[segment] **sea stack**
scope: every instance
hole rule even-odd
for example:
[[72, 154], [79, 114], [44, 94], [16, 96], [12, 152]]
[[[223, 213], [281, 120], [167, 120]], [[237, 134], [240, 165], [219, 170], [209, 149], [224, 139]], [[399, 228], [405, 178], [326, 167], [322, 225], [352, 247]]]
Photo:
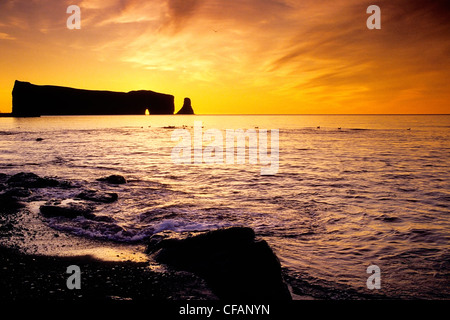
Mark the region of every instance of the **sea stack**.
[[191, 101], [190, 98], [185, 98], [184, 101], [184, 103], [182, 107], [177, 113], [178, 114], [185, 114], [183, 115], [190, 114], [194, 114], [194, 113], [193, 109], [191, 105]]

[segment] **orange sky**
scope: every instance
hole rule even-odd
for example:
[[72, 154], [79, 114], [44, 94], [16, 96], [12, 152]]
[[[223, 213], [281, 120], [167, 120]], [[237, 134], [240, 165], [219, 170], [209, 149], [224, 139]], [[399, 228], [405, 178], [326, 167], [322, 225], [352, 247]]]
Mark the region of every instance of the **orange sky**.
[[[385, 0], [381, 1], [349, 0], [322, 1], [318, 0], [89, 0], [78, 1], [43, 0], [0, 0], [0, 112], [11, 112], [11, 93], [15, 79], [40, 84], [50, 84], [80, 88], [125, 91], [146, 89], [175, 95], [176, 110], [181, 107], [184, 97], [190, 97], [197, 114], [234, 113], [450, 113], [450, 6], [448, 0], [429, 1]], [[68, 30], [66, 8], [73, 3], [81, 7], [81, 30]], [[367, 7], [373, 3], [381, 8], [381, 30], [367, 30]]]

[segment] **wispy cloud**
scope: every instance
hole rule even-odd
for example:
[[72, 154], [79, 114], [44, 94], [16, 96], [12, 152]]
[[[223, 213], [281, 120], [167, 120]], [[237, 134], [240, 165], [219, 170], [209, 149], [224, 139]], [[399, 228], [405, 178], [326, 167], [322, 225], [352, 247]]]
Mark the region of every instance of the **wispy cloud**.
[[199, 0], [167, 0], [168, 16], [168, 21], [171, 26], [177, 31], [183, 28], [183, 25], [187, 23], [194, 15], [203, 1]]
[[[413, 94], [422, 98], [431, 97], [436, 93], [436, 82], [443, 82], [449, 74], [450, 59], [448, 53], [450, 49], [450, 42], [448, 37], [449, 19], [448, 1], [427, 2], [419, 1], [412, 4], [408, 1], [378, 1], [382, 11], [382, 30], [370, 31], [365, 28], [365, 10], [367, 3], [346, 1], [337, 3], [329, 10], [316, 11], [314, 6], [304, 13], [303, 28], [293, 33], [290, 40], [284, 43], [279, 52], [270, 64], [270, 72], [291, 75], [297, 74], [299, 79], [287, 78], [290, 87], [300, 92], [310, 93], [323, 101], [340, 100], [345, 103], [351, 100], [361, 101], [376, 100], [382, 105], [386, 106], [399, 97]], [[435, 81], [431, 81], [430, 74], [434, 74]]]
[[6, 33], [0, 32], [0, 40], [15, 40], [15, 38]]

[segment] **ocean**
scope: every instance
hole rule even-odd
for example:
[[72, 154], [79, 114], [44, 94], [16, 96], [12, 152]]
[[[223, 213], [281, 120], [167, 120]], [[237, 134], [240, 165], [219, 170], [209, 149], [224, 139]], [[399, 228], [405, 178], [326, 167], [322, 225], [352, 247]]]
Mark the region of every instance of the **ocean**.
[[[35, 237], [17, 238], [15, 243], [25, 251], [47, 254], [59, 254], [90, 251], [117, 257], [128, 248], [136, 255], [150, 235], [167, 230], [179, 232], [210, 230], [230, 226], [248, 226], [269, 243], [280, 260], [287, 281], [295, 294], [316, 298], [449, 299], [450, 292], [450, 115], [244, 115], [144, 116], [61, 116], [33, 118], [0, 118], [0, 172], [10, 175], [21, 172], [32, 172], [40, 176], [51, 176], [85, 188], [117, 193], [120, 197], [116, 202], [96, 205], [95, 214], [105, 219], [92, 220], [81, 217], [70, 219], [58, 217], [44, 218], [39, 214], [39, 207], [50, 199], [54, 202], [74, 202], [74, 189], [47, 188], [34, 190], [34, 201], [29, 202], [21, 220], [31, 234], [44, 230], [49, 234], [54, 229], [74, 236], [81, 241], [62, 245], [62, 239], [54, 238], [50, 241], [38, 241]], [[204, 132], [210, 128], [225, 133], [227, 129], [262, 130], [278, 129], [279, 135], [278, 171], [272, 175], [261, 175], [262, 163], [173, 163], [172, 152], [177, 143], [171, 138], [174, 131], [181, 129], [193, 134], [195, 121], [201, 122]], [[368, 289], [367, 279], [372, 275], [366, 271], [371, 264], [380, 267], [381, 289]], [[101, 183], [96, 179], [114, 174], [125, 176], [128, 184], [112, 185]], [[15, 239], [0, 239], [4, 243]]]

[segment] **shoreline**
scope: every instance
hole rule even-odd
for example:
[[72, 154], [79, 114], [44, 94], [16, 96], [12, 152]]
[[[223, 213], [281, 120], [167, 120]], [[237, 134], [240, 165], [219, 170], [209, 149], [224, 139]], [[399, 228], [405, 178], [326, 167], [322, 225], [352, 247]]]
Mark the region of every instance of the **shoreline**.
[[[153, 261], [144, 252], [144, 244], [132, 245], [85, 238], [52, 228], [44, 223], [42, 215], [36, 210], [29, 206], [30, 200], [19, 193], [29, 189], [12, 189], [3, 185], [0, 195], [0, 300], [22, 300], [75, 301], [98, 300], [104, 301], [115, 300], [218, 300], [208, 287], [205, 281], [192, 273], [170, 269]], [[71, 264], [80, 267], [81, 289], [68, 289], [66, 281], [72, 275], [66, 271]], [[0, 182], [5, 182], [8, 176], [0, 174]], [[11, 190], [18, 193], [12, 196]]]
[[[0, 300], [57, 300], [72, 301], [99, 300], [103, 301], [116, 300], [162, 300], [166, 301], [193, 300], [218, 300], [220, 296], [231, 297], [238, 296], [245, 290], [245, 297], [258, 297], [263, 289], [267, 297], [291, 297], [287, 289], [283, 289], [283, 282], [279, 262], [267, 243], [255, 239], [254, 231], [249, 228], [221, 229], [212, 235], [206, 234], [197, 241], [185, 258], [186, 265], [175, 265], [158, 260], [145, 249], [151, 242], [132, 244], [126, 244], [96, 239], [90, 239], [53, 228], [44, 221], [49, 218], [43, 208], [52, 209], [51, 213], [62, 215], [69, 220], [84, 214], [77, 206], [80, 202], [69, 201], [69, 205], [62, 201], [52, 205], [42, 206], [49, 201], [45, 192], [40, 194], [37, 190], [50, 187], [59, 188], [63, 191], [67, 188], [79, 190], [66, 182], [47, 178], [43, 178], [31, 173], [19, 173], [13, 176], [1, 175], [0, 212]], [[73, 272], [67, 272], [69, 266], [76, 266], [80, 269], [79, 277], [80, 289], [69, 288], [67, 281], [72, 278]], [[105, 196], [111, 194], [91, 192], [87, 200], [95, 203], [111, 200]], [[160, 249], [170, 253], [174, 239], [168, 239]], [[208, 274], [202, 274], [203, 266], [211, 267], [215, 265], [216, 269]], [[113, 184], [120, 176], [111, 176], [106, 180]], [[215, 241], [217, 247], [206, 247], [210, 239]], [[221, 280], [224, 275], [228, 275], [232, 284]], [[165, 240], [163, 235], [158, 235], [154, 240], [158, 242]], [[248, 254], [256, 255], [251, 259], [241, 259]], [[260, 259], [261, 265], [254, 265], [254, 259]], [[249, 275], [259, 274], [248, 282]], [[174, 254], [175, 261], [180, 259], [180, 254]], [[191, 268], [190, 264], [192, 260], [197, 267]], [[94, 219], [98, 216], [90, 214], [89, 219]], [[180, 239], [180, 249], [185, 245]], [[215, 260], [218, 252], [221, 257]], [[209, 253], [217, 250], [216, 254]], [[244, 247], [246, 251], [239, 251]]]
[[[67, 301], [90, 300], [190, 300], [218, 300], [206, 285], [204, 281], [191, 273], [174, 271], [154, 272], [146, 262], [114, 261], [105, 261], [96, 259], [89, 255], [65, 257], [47, 256], [22, 253], [15, 249], [0, 246], [0, 300], [63, 300]], [[69, 265], [78, 265], [81, 270], [81, 289], [69, 289], [66, 284], [67, 279], [72, 275], [66, 271]]]

